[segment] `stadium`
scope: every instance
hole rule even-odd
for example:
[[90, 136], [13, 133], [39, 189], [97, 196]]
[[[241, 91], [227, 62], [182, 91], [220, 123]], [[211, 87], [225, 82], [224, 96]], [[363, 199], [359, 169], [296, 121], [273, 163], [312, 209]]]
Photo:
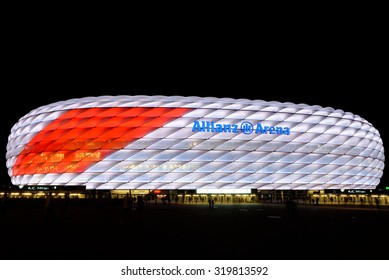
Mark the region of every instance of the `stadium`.
[[71, 191], [76, 194], [101, 193], [120, 196], [127, 195], [167, 194], [192, 197], [214, 195], [225, 201], [231, 196], [250, 201], [263, 196], [278, 196], [285, 193], [296, 192], [314, 195], [350, 193], [364, 195], [373, 191], [380, 182], [384, 167], [384, 148], [379, 132], [366, 120], [357, 115], [334, 108], [272, 101], [190, 96], [155, 96], [135, 95], [131, 96], [98, 96], [66, 100], [39, 107], [21, 118], [13, 127], [8, 138], [6, 163], [12, 183], [21, 190], [36, 196], [47, 190]]

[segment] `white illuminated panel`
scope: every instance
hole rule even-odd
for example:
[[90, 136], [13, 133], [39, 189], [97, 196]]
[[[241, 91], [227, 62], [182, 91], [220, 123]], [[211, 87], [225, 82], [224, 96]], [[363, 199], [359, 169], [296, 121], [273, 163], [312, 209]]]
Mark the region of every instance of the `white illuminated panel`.
[[201, 194], [250, 194], [252, 190], [248, 189], [205, 189], [201, 188], [196, 190], [196, 193]]
[[89, 97], [62, 101], [40, 107], [23, 116], [13, 127], [9, 136], [6, 155], [8, 172], [14, 185], [85, 185], [87, 189], [193, 189], [223, 193], [227, 191], [241, 191], [250, 193], [250, 189], [278, 190], [339, 189], [373, 189], [379, 184], [384, 168], [384, 150], [379, 132], [366, 120], [357, 115], [327, 107], [256, 100], [206, 97], [156, 96], [140, 96], [109, 96]]

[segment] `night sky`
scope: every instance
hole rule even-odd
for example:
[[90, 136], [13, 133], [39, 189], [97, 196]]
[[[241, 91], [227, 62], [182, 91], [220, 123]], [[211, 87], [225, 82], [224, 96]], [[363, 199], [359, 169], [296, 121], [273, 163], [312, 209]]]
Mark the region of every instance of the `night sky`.
[[[373, 45], [368, 48], [354, 44], [339, 45], [329, 44], [318, 47], [313, 44], [292, 48], [286, 48], [269, 46], [265, 51], [253, 48], [226, 49], [215, 47], [183, 50], [178, 47], [167, 52], [160, 51], [150, 48], [139, 53], [134, 51], [123, 52], [123, 48], [118, 52], [112, 47], [108, 49], [71, 46], [54, 49], [36, 47], [27, 51], [20, 49], [5, 65], [6, 72], [3, 76], [4, 83], [2, 96], [0, 158], [4, 159], [0, 169], [0, 184], [11, 184], [5, 163], [6, 143], [12, 126], [22, 117], [33, 109], [55, 102], [74, 98], [104, 95], [164, 95], [205, 96], [260, 99], [267, 101], [275, 101], [301, 103], [331, 107], [356, 114], [369, 121], [380, 133], [384, 143], [385, 151], [388, 150], [389, 137], [387, 125], [386, 102], [383, 95], [388, 93], [387, 78], [381, 68], [383, 50]], [[385, 171], [380, 186], [389, 186], [388, 176]]]

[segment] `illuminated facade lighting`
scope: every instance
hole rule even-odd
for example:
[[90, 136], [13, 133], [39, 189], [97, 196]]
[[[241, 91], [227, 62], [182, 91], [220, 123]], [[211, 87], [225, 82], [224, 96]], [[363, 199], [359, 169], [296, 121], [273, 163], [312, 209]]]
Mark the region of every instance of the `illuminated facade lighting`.
[[201, 188], [203, 189], [197, 189], [196, 192], [198, 194], [250, 194], [252, 190], [248, 189], [207, 189]]
[[373, 189], [379, 184], [384, 168], [384, 150], [380, 134], [369, 122], [357, 115], [327, 107], [257, 100], [205, 97], [159, 96], [110, 96], [90, 97], [61, 101], [37, 108], [21, 118], [12, 128], [8, 140], [6, 157], [8, 172], [14, 185], [86, 186], [86, 189], [99, 189], [116, 190], [141, 189], [226, 190], [230, 189], [241, 190], [247, 189], [270, 190]]

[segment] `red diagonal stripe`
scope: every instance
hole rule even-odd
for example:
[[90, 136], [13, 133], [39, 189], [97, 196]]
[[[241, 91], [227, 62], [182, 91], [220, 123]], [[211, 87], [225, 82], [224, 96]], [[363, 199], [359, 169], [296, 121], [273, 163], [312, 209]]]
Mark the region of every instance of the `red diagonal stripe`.
[[18, 156], [12, 171], [13, 176], [37, 174], [58, 173], [81, 173], [95, 163], [100, 161], [113, 152], [126, 146], [130, 143], [163, 126], [167, 123], [180, 117], [193, 109], [187, 108], [128, 108], [118, 107], [108, 108], [95, 108], [75, 109], [67, 111], [57, 119], [53, 121], [33, 137]]

